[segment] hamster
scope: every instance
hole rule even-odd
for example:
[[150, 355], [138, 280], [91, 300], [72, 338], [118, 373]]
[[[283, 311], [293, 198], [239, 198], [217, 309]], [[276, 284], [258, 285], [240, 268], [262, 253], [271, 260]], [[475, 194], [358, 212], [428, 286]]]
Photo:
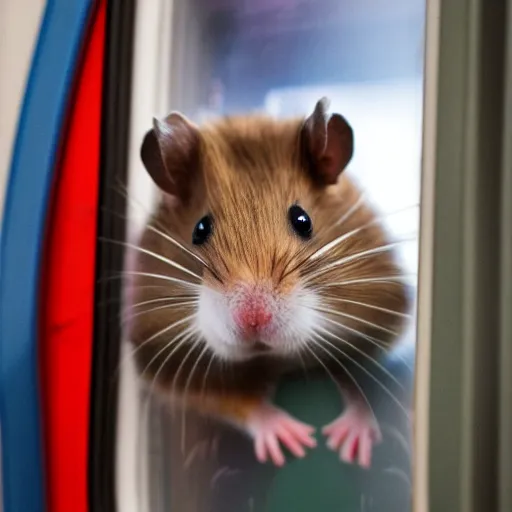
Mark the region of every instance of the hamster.
[[138, 367], [143, 377], [170, 402], [225, 421], [245, 431], [253, 440], [256, 459], [280, 466], [285, 463], [284, 446], [297, 458], [316, 445], [313, 428], [272, 404], [270, 394], [282, 376], [291, 371], [315, 367], [325, 370], [337, 382], [346, 406], [343, 413], [322, 429], [329, 447], [339, 453], [341, 460], [370, 467], [372, 447], [382, 439], [380, 429], [362, 390], [347, 371], [344, 362], [378, 357], [392, 346], [403, 328], [410, 304], [402, 270], [396, 261], [391, 241], [354, 182], [343, 171], [353, 156], [354, 138], [352, 127], [341, 114], [328, 115], [328, 101], [323, 97], [308, 118], [279, 120], [259, 115], [226, 117], [199, 127], [177, 112], [155, 122], [141, 144], [141, 161], [162, 193], [136, 248], [137, 260], [131, 294], [137, 313], [131, 316], [130, 334]]

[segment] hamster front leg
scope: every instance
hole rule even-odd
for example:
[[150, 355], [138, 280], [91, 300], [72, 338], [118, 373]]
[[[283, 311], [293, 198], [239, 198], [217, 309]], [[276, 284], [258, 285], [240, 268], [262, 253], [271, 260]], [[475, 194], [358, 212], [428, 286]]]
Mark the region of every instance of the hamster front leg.
[[276, 466], [281, 466], [286, 462], [281, 446], [284, 445], [295, 457], [305, 457], [305, 447], [313, 448], [317, 443], [313, 436], [314, 428], [297, 420], [283, 410], [275, 406], [264, 396], [248, 396], [232, 394], [209, 394], [204, 396], [195, 395], [187, 398], [187, 403], [196, 407], [199, 411], [221, 418], [245, 431], [253, 438], [255, 455], [258, 461], [264, 463], [270, 459]]
[[371, 465], [371, 458], [373, 445], [379, 443], [382, 439], [382, 435], [373, 411], [361, 391], [353, 385], [338, 382], [340, 393], [345, 403], [345, 410], [338, 418], [323, 428], [322, 432], [327, 438], [327, 446], [331, 449], [338, 452], [341, 460], [348, 463], [353, 463], [357, 460], [360, 466], [368, 469]]

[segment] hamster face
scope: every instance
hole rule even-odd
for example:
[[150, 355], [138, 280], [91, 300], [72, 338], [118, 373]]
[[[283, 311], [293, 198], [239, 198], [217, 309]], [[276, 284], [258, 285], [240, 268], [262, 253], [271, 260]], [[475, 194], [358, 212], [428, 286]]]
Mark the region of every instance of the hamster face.
[[[407, 296], [385, 232], [353, 183], [344, 175], [338, 176], [348, 161], [338, 146], [345, 143], [343, 125], [327, 125], [316, 141], [314, 130], [307, 139], [303, 133], [308, 125], [301, 120], [281, 121], [260, 117], [227, 118], [200, 129], [189, 126], [181, 117], [163, 127], [155, 126], [157, 136], [146, 142], [141, 154], [149, 172], [165, 193], [142, 238], [135, 295], [139, 303], [176, 298], [174, 307], [163, 307], [149, 316], [141, 315], [135, 320], [133, 335], [141, 344], [162, 331], [167, 341], [173, 339], [190, 340], [223, 360], [240, 361], [264, 354], [287, 357], [323, 356], [322, 340], [362, 344], [375, 335], [386, 344], [401, 327], [408, 305]], [[154, 277], [167, 275], [168, 283]], [[175, 148], [169, 138], [180, 141]], [[315, 142], [321, 153], [314, 153]], [[163, 162], [158, 169], [155, 159]]]
[[[218, 157], [204, 163], [207, 169], [211, 169], [202, 212], [203, 216], [194, 227], [190, 239], [215, 269], [216, 277], [206, 271], [199, 296], [198, 309], [195, 325], [203, 338], [220, 357], [241, 359], [268, 352], [277, 355], [290, 355], [305, 351], [304, 347], [322, 321], [319, 297], [313, 288], [304, 286], [298, 273], [292, 270], [299, 258], [313, 245], [316, 234], [313, 217], [315, 209], [314, 188], [293, 162], [294, 148], [292, 139], [281, 143], [289, 148], [277, 153], [262, 149], [259, 163], [253, 159], [257, 156], [238, 151], [242, 141], [235, 141], [225, 146], [221, 162]], [[267, 131], [267, 137], [272, 138], [272, 131]], [[241, 128], [237, 128], [236, 133], [244, 133]]]

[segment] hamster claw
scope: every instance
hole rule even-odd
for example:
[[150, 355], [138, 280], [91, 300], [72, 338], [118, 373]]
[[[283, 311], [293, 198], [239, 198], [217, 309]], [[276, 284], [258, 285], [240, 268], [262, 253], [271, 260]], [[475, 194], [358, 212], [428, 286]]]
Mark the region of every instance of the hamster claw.
[[283, 466], [285, 462], [285, 457], [282, 450], [281, 445], [285, 446], [291, 453], [297, 457], [301, 458], [306, 455], [305, 447], [312, 447], [316, 446], [316, 440], [312, 435], [314, 431], [314, 427], [301, 422], [295, 419], [284, 411], [270, 404], [265, 403], [252, 414], [248, 422], [248, 429], [254, 439], [254, 444], [255, 454], [258, 461], [264, 463], [269, 459], [277, 466]]
[[373, 445], [382, 441], [382, 435], [380, 429], [372, 413], [368, 408], [357, 405], [349, 405], [344, 413], [331, 423], [323, 428], [322, 433], [327, 436], [327, 445], [331, 450], [338, 451], [341, 460], [347, 463], [354, 463], [356, 460], [361, 467], [368, 468], [371, 466], [371, 458]]

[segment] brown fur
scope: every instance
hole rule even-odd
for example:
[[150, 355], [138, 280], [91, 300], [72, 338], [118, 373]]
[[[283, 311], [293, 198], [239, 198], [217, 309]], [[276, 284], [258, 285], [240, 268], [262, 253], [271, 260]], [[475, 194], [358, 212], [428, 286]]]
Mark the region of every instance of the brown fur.
[[[286, 294], [298, 281], [338, 259], [390, 243], [387, 234], [379, 224], [368, 227], [313, 262], [300, 264], [313, 251], [339, 236], [375, 220], [375, 212], [365, 203], [343, 223], [335, 225], [360, 199], [360, 192], [347, 175], [341, 174], [336, 185], [325, 187], [316, 180], [304, 150], [303, 120], [278, 121], [264, 117], [242, 117], [225, 119], [200, 129], [200, 167], [189, 170], [193, 180], [192, 195], [185, 202], [164, 196], [148, 224], [175, 237], [207, 261], [215, 275], [153, 231], [146, 229], [140, 242], [141, 247], [170, 259], [202, 276], [207, 285], [218, 290], [228, 289], [240, 280], [270, 283], [277, 293]], [[286, 368], [283, 361], [261, 357], [245, 363], [221, 363], [209, 353], [202, 353], [203, 345], [190, 342], [164, 362], [171, 349], [163, 350], [159, 357], [154, 356], [187, 326], [183, 325], [148, 344], [143, 344], [151, 335], [194, 311], [195, 306], [185, 305], [136, 315], [132, 320], [131, 339], [137, 348], [139, 366], [151, 380], [160, 367], [157, 386], [178, 399], [186, 386], [190, 398], [187, 402], [189, 406], [243, 419], [250, 404], [258, 403], [268, 388]], [[328, 308], [360, 319], [330, 314], [331, 319], [380, 340], [387, 346], [395, 340], [386, 330], [400, 332], [403, 320], [398, 316], [345, 301], [362, 302], [402, 313], [409, 309], [405, 286], [399, 282], [385, 282], [386, 277], [399, 276], [401, 272], [390, 250], [350, 262], [320, 275], [308, 284], [315, 289], [330, 284], [321, 294]], [[190, 291], [180, 285], [149, 277], [138, 276], [133, 289], [134, 303], [170, 296], [184, 296], [184, 300], [190, 300]], [[314, 235], [310, 241], [303, 241], [292, 232], [287, 219], [288, 207], [297, 201], [312, 218]], [[139, 254], [138, 271], [177, 277], [195, 282], [193, 278], [146, 254]], [[209, 243], [196, 249], [190, 243], [195, 223], [208, 212], [214, 218], [214, 233]], [[365, 338], [342, 329], [335, 329], [335, 333], [371, 355], [380, 355], [379, 349]], [[381, 283], [331, 284], [364, 278], [385, 278]], [[334, 370], [339, 368], [323, 351], [314, 350]], [[362, 357], [337, 340], [332, 340], [341, 349]], [[161, 305], [157, 303], [145, 306], [147, 310]], [[381, 326], [383, 330], [370, 327], [369, 322]], [[334, 358], [339, 358], [339, 353], [329, 348]], [[291, 368], [299, 362], [289, 361]]]

